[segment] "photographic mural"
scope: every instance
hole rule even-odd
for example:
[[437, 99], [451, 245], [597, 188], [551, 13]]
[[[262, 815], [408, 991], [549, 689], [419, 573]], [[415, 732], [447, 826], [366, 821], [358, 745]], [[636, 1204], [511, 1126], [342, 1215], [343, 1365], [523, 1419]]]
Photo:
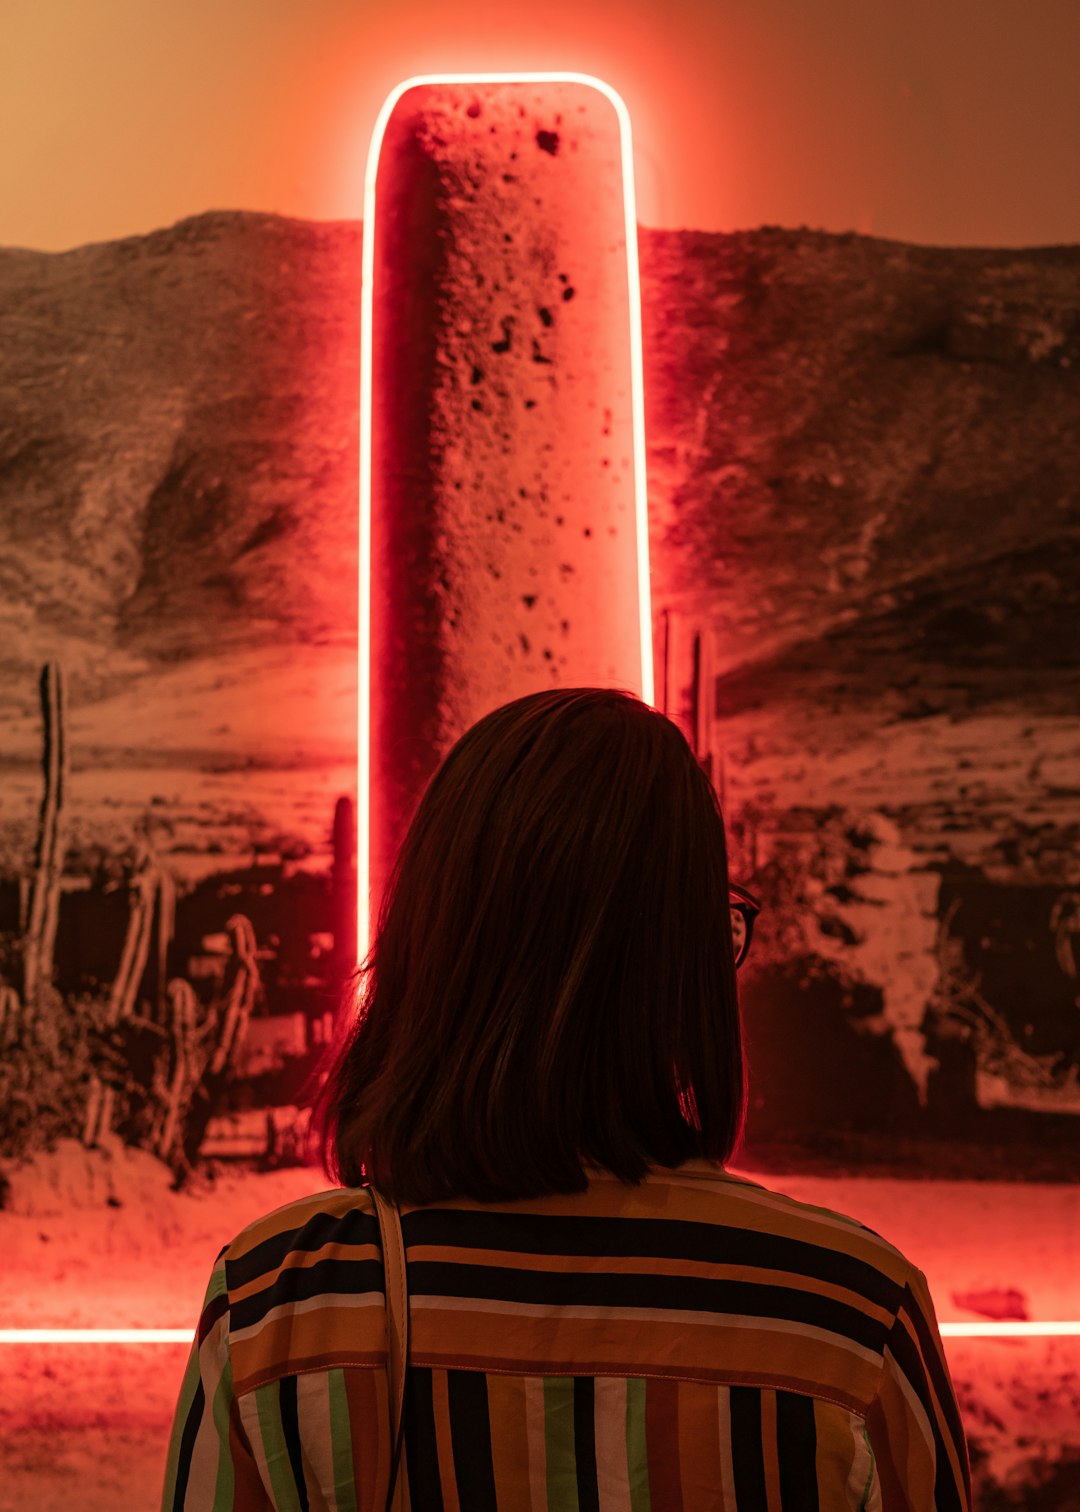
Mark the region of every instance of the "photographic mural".
[[[953, 1317], [1020, 1320], [1074, 1316], [1073, 1183], [1080, 1161], [1080, 250], [958, 251], [767, 227], [734, 235], [641, 231], [656, 702], [683, 726], [723, 799], [733, 877], [763, 903], [741, 982], [752, 1102], [741, 1168], [906, 1236]], [[230, 1229], [318, 1185], [304, 1113], [355, 962], [359, 226], [215, 212], [150, 235], [53, 254], [0, 250], [0, 1205], [6, 1243], [0, 1314], [10, 1326], [192, 1325], [208, 1267]], [[13, 1348], [6, 1358], [3, 1475], [24, 1503], [152, 1505], [184, 1351]], [[1077, 1464], [1074, 1340], [949, 1343], [982, 1507], [1074, 1506]]]
[[[642, 232], [647, 425], [658, 702], [684, 726], [722, 794], [734, 876], [764, 903], [742, 982], [751, 1071], [748, 1169], [1073, 1180], [1080, 1168], [1080, 436], [1080, 253], [927, 250], [852, 235], [766, 230], [732, 235]], [[184, 1181], [206, 1159], [291, 1163], [305, 1158], [303, 1105], [340, 1007], [355, 948], [356, 521], [359, 227], [246, 214], [209, 214], [152, 235], [60, 253], [0, 252], [0, 713], [0, 1156], [21, 1159], [64, 1137], [92, 1146], [107, 1135], [155, 1153]]]

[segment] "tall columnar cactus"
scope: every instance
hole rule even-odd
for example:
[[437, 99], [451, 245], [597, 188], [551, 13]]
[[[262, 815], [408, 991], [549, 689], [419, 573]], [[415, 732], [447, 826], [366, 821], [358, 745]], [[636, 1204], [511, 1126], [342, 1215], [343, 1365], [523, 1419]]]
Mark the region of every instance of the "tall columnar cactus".
[[86, 1109], [83, 1122], [82, 1143], [88, 1148], [93, 1148], [108, 1131], [112, 1123], [113, 1091], [96, 1074], [92, 1074], [89, 1080]]
[[19, 995], [11, 985], [0, 985], [0, 1051], [9, 1049], [18, 1039], [21, 1017], [21, 1004]]
[[237, 914], [229, 918], [226, 926], [232, 947], [232, 954], [227, 970], [223, 997], [219, 1009], [217, 1043], [210, 1057], [207, 1069], [210, 1076], [217, 1076], [232, 1068], [242, 1043], [260, 982], [254, 930], [250, 921], [245, 915]]
[[175, 933], [176, 901], [176, 884], [170, 873], [164, 867], [157, 870], [157, 883], [153, 929], [154, 933], [152, 966], [153, 978], [151, 985], [153, 1015], [155, 1022], [163, 1025], [171, 1015], [171, 1006], [168, 1001], [169, 983], [168, 971], [169, 957]]
[[41, 671], [40, 690], [44, 733], [43, 756], [44, 786], [23, 955], [23, 999], [29, 1012], [40, 1011], [41, 992], [51, 983], [58, 917], [61, 873], [63, 854], [62, 824], [68, 777], [64, 683], [61, 666], [49, 661]]
[[[106, 1024], [113, 1029], [134, 1015], [140, 986], [143, 981], [153, 942], [155, 947], [152, 1017], [155, 1023], [163, 1026], [169, 1014], [166, 988], [167, 956], [173, 937], [175, 921], [175, 885], [166, 871], [159, 866], [149, 851], [140, 855], [130, 889], [131, 909], [119, 966], [111, 988], [105, 1015]], [[115, 1091], [94, 1074], [90, 1079], [87, 1110], [83, 1132], [83, 1143], [93, 1147], [111, 1129], [114, 1117]]]
[[161, 1088], [162, 1102], [162, 1118], [155, 1132], [154, 1147], [160, 1158], [168, 1160], [177, 1142], [183, 1114], [190, 1102], [192, 1091], [199, 1081], [198, 1046], [198, 1005], [194, 989], [188, 981], [177, 978], [168, 983], [165, 996], [171, 1031], [171, 1050], [167, 1084]]
[[357, 946], [357, 898], [356, 825], [353, 799], [343, 795], [336, 801], [333, 828], [333, 859], [331, 873], [335, 974], [343, 982], [355, 969]]
[[693, 689], [694, 731], [693, 748], [699, 762], [711, 782], [714, 778], [714, 758], [711, 747], [715, 714], [715, 676], [713, 668], [713, 648], [712, 637], [707, 629], [702, 629], [694, 636]]
[[131, 885], [131, 911], [117, 974], [111, 988], [107, 1012], [107, 1023], [112, 1026], [130, 1017], [134, 1011], [137, 993], [147, 967], [152, 936], [155, 907], [161, 888], [161, 872], [148, 852], [140, 856]]
[[172, 1040], [167, 1067], [157, 1086], [163, 1113], [154, 1147], [157, 1153], [181, 1174], [189, 1170], [195, 1162], [220, 1093], [235, 1067], [259, 986], [259, 977], [254, 929], [245, 915], [232, 915], [226, 926], [233, 947], [221, 993], [203, 1022], [199, 1023], [195, 994], [186, 982], [175, 980], [169, 983], [167, 998], [172, 1027]]

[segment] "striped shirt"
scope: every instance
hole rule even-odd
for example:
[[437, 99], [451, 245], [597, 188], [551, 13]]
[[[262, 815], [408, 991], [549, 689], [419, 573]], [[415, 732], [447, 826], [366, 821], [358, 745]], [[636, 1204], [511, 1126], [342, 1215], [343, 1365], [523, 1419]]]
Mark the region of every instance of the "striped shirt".
[[[896, 1249], [854, 1220], [779, 1195], [700, 1160], [673, 1171], [654, 1169], [637, 1188], [595, 1170], [584, 1193], [487, 1205], [463, 1199], [401, 1210], [411, 1311], [402, 1472], [414, 1512], [851, 1512], [969, 1512], [970, 1492], [965, 1440], [925, 1278]], [[310, 1196], [252, 1224], [223, 1250], [213, 1270], [178, 1405], [168, 1457], [163, 1512], [383, 1512], [389, 1479], [390, 1439], [384, 1287], [378, 1224], [370, 1194], [354, 1187]]]

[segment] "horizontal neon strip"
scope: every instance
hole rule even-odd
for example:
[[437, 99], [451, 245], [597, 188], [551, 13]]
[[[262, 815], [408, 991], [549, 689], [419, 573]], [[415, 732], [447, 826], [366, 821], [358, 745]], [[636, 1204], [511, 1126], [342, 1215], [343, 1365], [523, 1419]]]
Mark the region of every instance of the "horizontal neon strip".
[[943, 1338], [961, 1338], [968, 1337], [1001, 1338], [1063, 1336], [1080, 1336], [1080, 1320], [1059, 1321], [943, 1322], [939, 1324], [940, 1333]]
[[129, 1328], [0, 1328], [0, 1344], [191, 1344], [193, 1337], [193, 1329], [133, 1327]]
[[[194, 1334], [189, 1329], [119, 1328], [0, 1328], [0, 1344], [130, 1344], [190, 1344]], [[1060, 1321], [944, 1322], [939, 1325], [942, 1338], [983, 1338], [1080, 1337], [1080, 1320]]]

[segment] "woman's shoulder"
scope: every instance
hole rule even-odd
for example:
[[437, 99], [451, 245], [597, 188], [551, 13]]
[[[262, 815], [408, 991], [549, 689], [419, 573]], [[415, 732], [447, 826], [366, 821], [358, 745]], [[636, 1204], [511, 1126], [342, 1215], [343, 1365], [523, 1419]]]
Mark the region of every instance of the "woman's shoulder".
[[897, 1247], [858, 1217], [842, 1209], [796, 1196], [780, 1187], [764, 1182], [736, 1172], [723, 1172], [727, 1189], [737, 1189], [743, 1201], [776, 1214], [778, 1223], [785, 1219], [802, 1224], [826, 1243], [830, 1234], [855, 1235], [888, 1258], [907, 1262]]
[[898, 1247], [847, 1213], [790, 1196], [747, 1176], [703, 1160], [690, 1160], [675, 1168], [650, 1167], [641, 1183], [628, 1183], [600, 1167], [586, 1165], [587, 1190], [489, 1204], [462, 1197], [404, 1217], [405, 1240], [428, 1246], [550, 1253], [635, 1256], [645, 1262], [651, 1257], [670, 1263], [715, 1265], [790, 1274], [807, 1272], [859, 1290], [869, 1287], [877, 1297], [899, 1296], [914, 1268]]
[[235, 1393], [238, 1397], [294, 1372], [300, 1359], [311, 1369], [332, 1365], [377, 1366], [384, 1363], [386, 1349], [383, 1280], [378, 1224], [371, 1195], [365, 1188], [341, 1188], [313, 1193], [278, 1208], [242, 1228], [223, 1251], [215, 1270], [218, 1299], [214, 1305], [227, 1311], [229, 1350]]
[[[524, 1224], [528, 1237], [538, 1241], [537, 1219], [542, 1220], [547, 1248], [564, 1229], [568, 1236], [584, 1219], [621, 1220], [647, 1248], [653, 1235], [662, 1250], [686, 1248], [686, 1257], [707, 1260], [736, 1253], [752, 1267], [790, 1271], [802, 1268], [870, 1285], [874, 1273], [891, 1288], [901, 1289], [916, 1270], [911, 1260], [889, 1240], [846, 1212], [798, 1198], [744, 1174], [703, 1161], [690, 1161], [675, 1169], [653, 1168], [639, 1185], [629, 1185], [594, 1168], [587, 1192], [489, 1205], [464, 1198], [436, 1205], [436, 1210], [405, 1219], [407, 1241], [414, 1227], [423, 1230], [423, 1243], [459, 1242], [459, 1231], [471, 1210], [477, 1227], [485, 1227], [484, 1218], [502, 1220], [498, 1232]], [[373, 1198], [366, 1186], [319, 1190], [277, 1208], [241, 1228], [222, 1252], [230, 1291], [296, 1266], [310, 1266], [317, 1255], [324, 1260], [379, 1258], [379, 1230]], [[600, 1253], [611, 1226], [589, 1227]]]
[[378, 1228], [373, 1201], [367, 1187], [316, 1190], [273, 1209], [242, 1227], [226, 1245], [222, 1253], [227, 1265], [234, 1266], [243, 1261], [255, 1262], [265, 1269], [279, 1267], [292, 1251], [304, 1252], [336, 1242], [352, 1243], [378, 1240]]
[[739, 1172], [723, 1169], [706, 1161], [691, 1161], [676, 1169], [651, 1173], [646, 1183], [663, 1194], [664, 1214], [689, 1222], [716, 1225], [722, 1232], [717, 1243], [728, 1244], [736, 1233], [741, 1236], [741, 1247], [767, 1264], [769, 1255], [784, 1259], [784, 1270], [797, 1266], [800, 1257], [816, 1268], [829, 1263], [853, 1278], [875, 1272], [900, 1289], [916, 1270], [911, 1260], [894, 1244], [859, 1219], [843, 1211], [798, 1198]]

